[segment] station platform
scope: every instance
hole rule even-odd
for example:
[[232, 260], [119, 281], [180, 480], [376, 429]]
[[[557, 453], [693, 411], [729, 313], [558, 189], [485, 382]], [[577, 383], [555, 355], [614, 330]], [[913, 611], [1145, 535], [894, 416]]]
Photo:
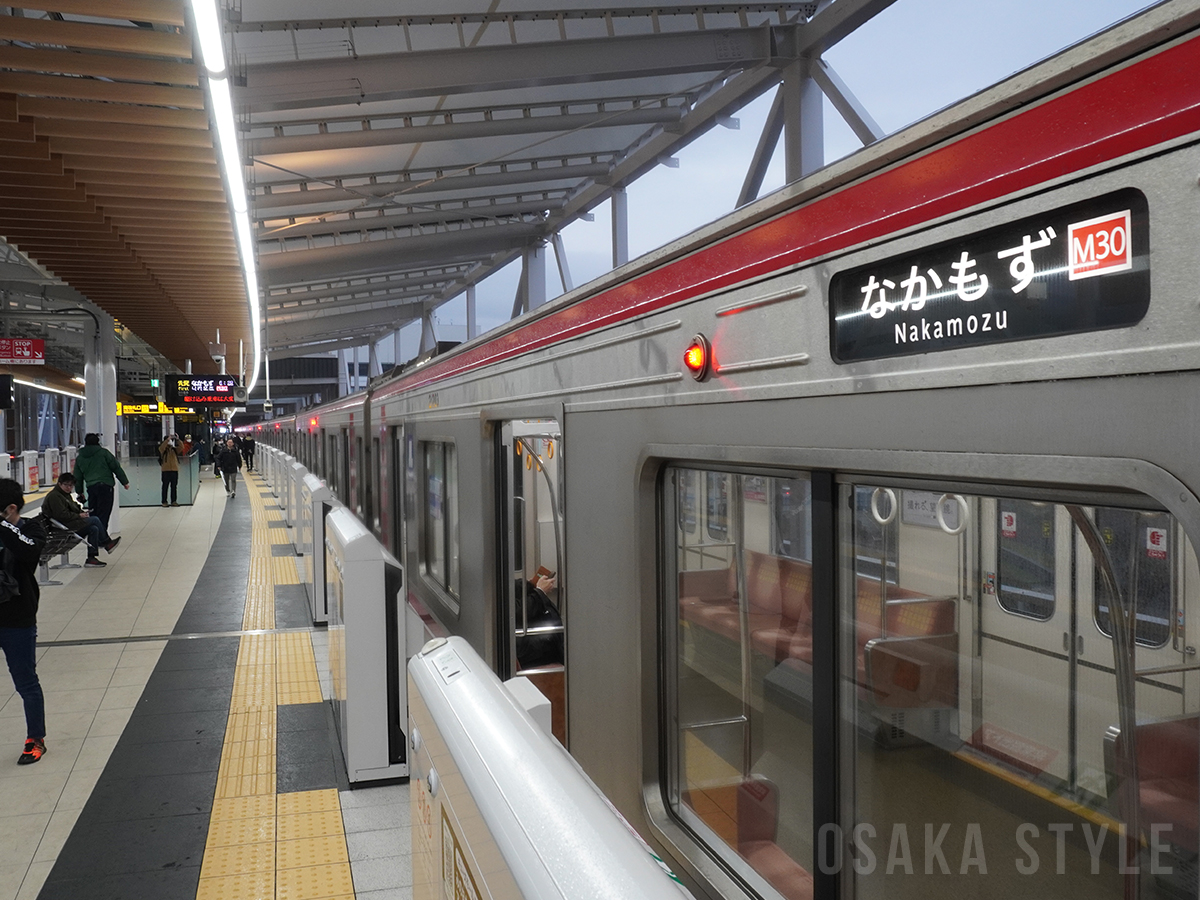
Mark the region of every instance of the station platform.
[[[5, 677], [0, 688], [0, 900], [158, 898], [319, 900], [324, 897], [393, 900], [412, 897], [408, 784], [348, 790], [322, 671], [328, 648], [325, 631], [311, 626], [293, 546], [275, 500], [255, 473], [242, 476], [235, 499], [227, 499], [220, 480], [205, 478], [193, 507], [121, 509], [121, 543], [102, 569], [51, 569], [62, 585], [42, 587], [39, 621], [39, 674], [47, 701], [47, 754], [33, 766], [16, 766], [25, 735], [22, 703]], [[82, 562], [84, 549], [76, 547], [71, 562]]]

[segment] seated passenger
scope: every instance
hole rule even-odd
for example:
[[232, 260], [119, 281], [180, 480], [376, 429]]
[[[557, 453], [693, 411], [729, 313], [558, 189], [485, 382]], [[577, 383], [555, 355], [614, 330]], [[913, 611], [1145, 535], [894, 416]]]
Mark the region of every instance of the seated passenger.
[[554, 626], [561, 627], [563, 623], [557, 608], [550, 599], [549, 593], [557, 588], [556, 577], [552, 574], [539, 574], [522, 585], [521, 580], [516, 582], [514, 596], [520, 596], [524, 585], [525, 619], [518, 614], [516, 624], [518, 635], [516, 645], [519, 669], [527, 669], [564, 664], [563, 632], [538, 633], [521, 636], [519, 633], [523, 626], [531, 629], [539, 627]]
[[75, 477], [70, 473], [63, 473], [55, 486], [43, 500], [40, 516], [56, 521], [71, 531], [86, 537], [88, 544], [88, 554], [84, 565], [88, 567], [103, 567], [107, 565], [97, 557], [101, 546], [111, 555], [121, 538], [110, 538], [100, 518], [88, 514], [71, 496], [75, 486]]

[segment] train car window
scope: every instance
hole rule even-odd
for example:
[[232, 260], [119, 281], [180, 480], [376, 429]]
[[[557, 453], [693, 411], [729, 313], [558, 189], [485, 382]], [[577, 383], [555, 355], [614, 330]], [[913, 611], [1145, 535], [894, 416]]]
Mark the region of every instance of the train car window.
[[[810, 679], [812, 636], [811, 563], [777, 552], [779, 530], [772, 498], [783, 496], [791, 500], [789, 536], [808, 532], [808, 478], [800, 474], [782, 478], [679, 467], [667, 470], [663, 545], [673, 548], [668, 561], [674, 592], [666, 611], [672, 682], [668, 689], [668, 797], [672, 812], [762, 896], [802, 897], [813, 865], [812, 796]], [[707, 519], [704, 531], [686, 529], [687, 516], [680, 511], [697, 484], [705, 485]]]
[[698, 520], [697, 503], [697, 474], [690, 470], [681, 470], [678, 474], [679, 483], [677, 508], [678, 526], [682, 531], [690, 535], [695, 534]]
[[[840, 509], [852, 511], [854, 522], [839, 522], [841, 667], [845, 748], [842, 755], [847, 871], [855, 898], [907, 896], [918, 883], [923, 900], [948, 900], [977, 895], [1001, 866], [1021, 873], [1022, 893], [1039, 897], [1128, 898], [1119, 846], [1102, 849], [1094, 838], [1104, 826], [1113, 834], [1137, 819], [1142, 833], [1163, 836], [1158, 864], [1143, 854], [1142, 898], [1193, 895], [1195, 882], [1177, 874], [1196, 860], [1195, 793], [1163, 773], [1180, 772], [1194, 778], [1200, 698], [1190, 689], [1200, 668], [1171, 627], [1200, 602], [1194, 553], [1169, 513], [1101, 508], [1070, 495], [1037, 501], [1011, 496], [847, 483], [842, 485]], [[881, 580], [857, 541], [877, 518], [889, 520], [893, 497], [899, 513], [891, 520], [898, 552], [894, 579]], [[1122, 644], [1099, 630], [1086, 611], [1108, 614], [1119, 606], [1136, 614], [1141, 643]], [[1111, 566], [1116, 596], [1106, 590], [1103, 566]], [[1131, 792], [1120, 788], [1131, 771], [1140, 780]], [[875, 503], [855, 503], [864, 491]]]
[[[1136, 599], [1136, 642], [1147, 646], [1160, 647], [1169, 641], [1174, 608], [1174, 576], [1177, 538], [1169, 515], [1165, 513], [1105, 508], [1097, 508], [1094, 514], [1096, 524], [1104, 540], [1118, 587]], [[1104, 635], [1112, 636], [1110, 601], [1106, 590], [1098, 587], [1094, 594], [1094, 615], [1097, 626]], [[1098, 571], [1094, 577], [1097, 586], [1104, 583]]]
[[854, 519], [856, 559], [856, 568], [864, 576], [880, 579], [885, 571], [888, 583], [895, 583], [899, 563], [897, 537], [898, 524], [897, 517], [899, 501], [893, 492], [881, 489], [858, 488], [854, 495], [854, 508], [856, 512]]
[[725, 540], [728, 532], [728, 513], [729, 481], [727, 475], [715, 472], [710, 472], [705, 475], [706, 498], [705, 515], [706, 529], [710, 538], [718, 541]]
[[424, 574], [454, 597], [458, 598], [459, 584], [458, 520], [458, 487], [456, 450], [454, 444], [441, 442], [423, 442], [422, 449], [425, 482], [424, 505], [422, 516], [422, 569]]
[[376, 436], [372, 441], [372, 481], [369, 491], [370, 506], [373, 523], [373, 528], [376, 534], [381, 534], [382, 508], [382, 474], [381, 441]]
[[1055, 604], [1055, 567], [1056, 549], [1053, 504], [1011, 499], [998, 510], [997, 530], [999, 551], [997, 561], [999, 583], [998, 602], [1008, 612], [1040, 620], [1048, 620], [1053, 616]]
[[[811, 513], [811, 483], [807, 480], [772, 479], [771, 507], [772, 545], [774, 552], [779, 556], [808, 561], [812, 560]], [[763, 482], [761, 490], [765, 495], [767, 485], [765, 479], [746, 479]], [[756, 484], [755, 492], [760, 490]]]

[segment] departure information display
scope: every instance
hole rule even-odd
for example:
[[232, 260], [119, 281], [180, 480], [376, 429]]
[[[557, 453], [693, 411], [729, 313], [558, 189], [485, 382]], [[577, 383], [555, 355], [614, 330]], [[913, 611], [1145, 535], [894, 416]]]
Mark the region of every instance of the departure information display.
[[174, 406], [223, 405], [231, 406], [235, 404], [234, 391], [238, 380], [228, 376], [176, 376], [166, 379], [165, 383], [167, 404]]

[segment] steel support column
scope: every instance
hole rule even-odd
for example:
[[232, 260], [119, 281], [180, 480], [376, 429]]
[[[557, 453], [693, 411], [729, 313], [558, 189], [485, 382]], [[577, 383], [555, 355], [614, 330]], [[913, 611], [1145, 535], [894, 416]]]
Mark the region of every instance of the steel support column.
[[532, 310], [544, 304], [547, 299], [546, 268], [546, 244], [538, 244], [526, 248], [523, 252], [523, 263], [525, 274], [524, 281], [526, 292], [525, 310]]
[[628, 235], [628, 207], [626, 189], [622, 187], [613, 190], [611, 197], [612, 240], [612, 257], [614, 269], [628, 262], [629, 258]]
[[790, 184], [824, 166], [823, 94], [818, 83], [809, 74], [809, 61], [801, 60], [787, 66], [784, 72], [782, 89], [783, 97], [786, 182]]
[[479, 335], [478, 328], [476, 304], [476, 285], [473, 283], [467, 286], [465, 302], [466, 304], [466, 337], [468, 341]]

